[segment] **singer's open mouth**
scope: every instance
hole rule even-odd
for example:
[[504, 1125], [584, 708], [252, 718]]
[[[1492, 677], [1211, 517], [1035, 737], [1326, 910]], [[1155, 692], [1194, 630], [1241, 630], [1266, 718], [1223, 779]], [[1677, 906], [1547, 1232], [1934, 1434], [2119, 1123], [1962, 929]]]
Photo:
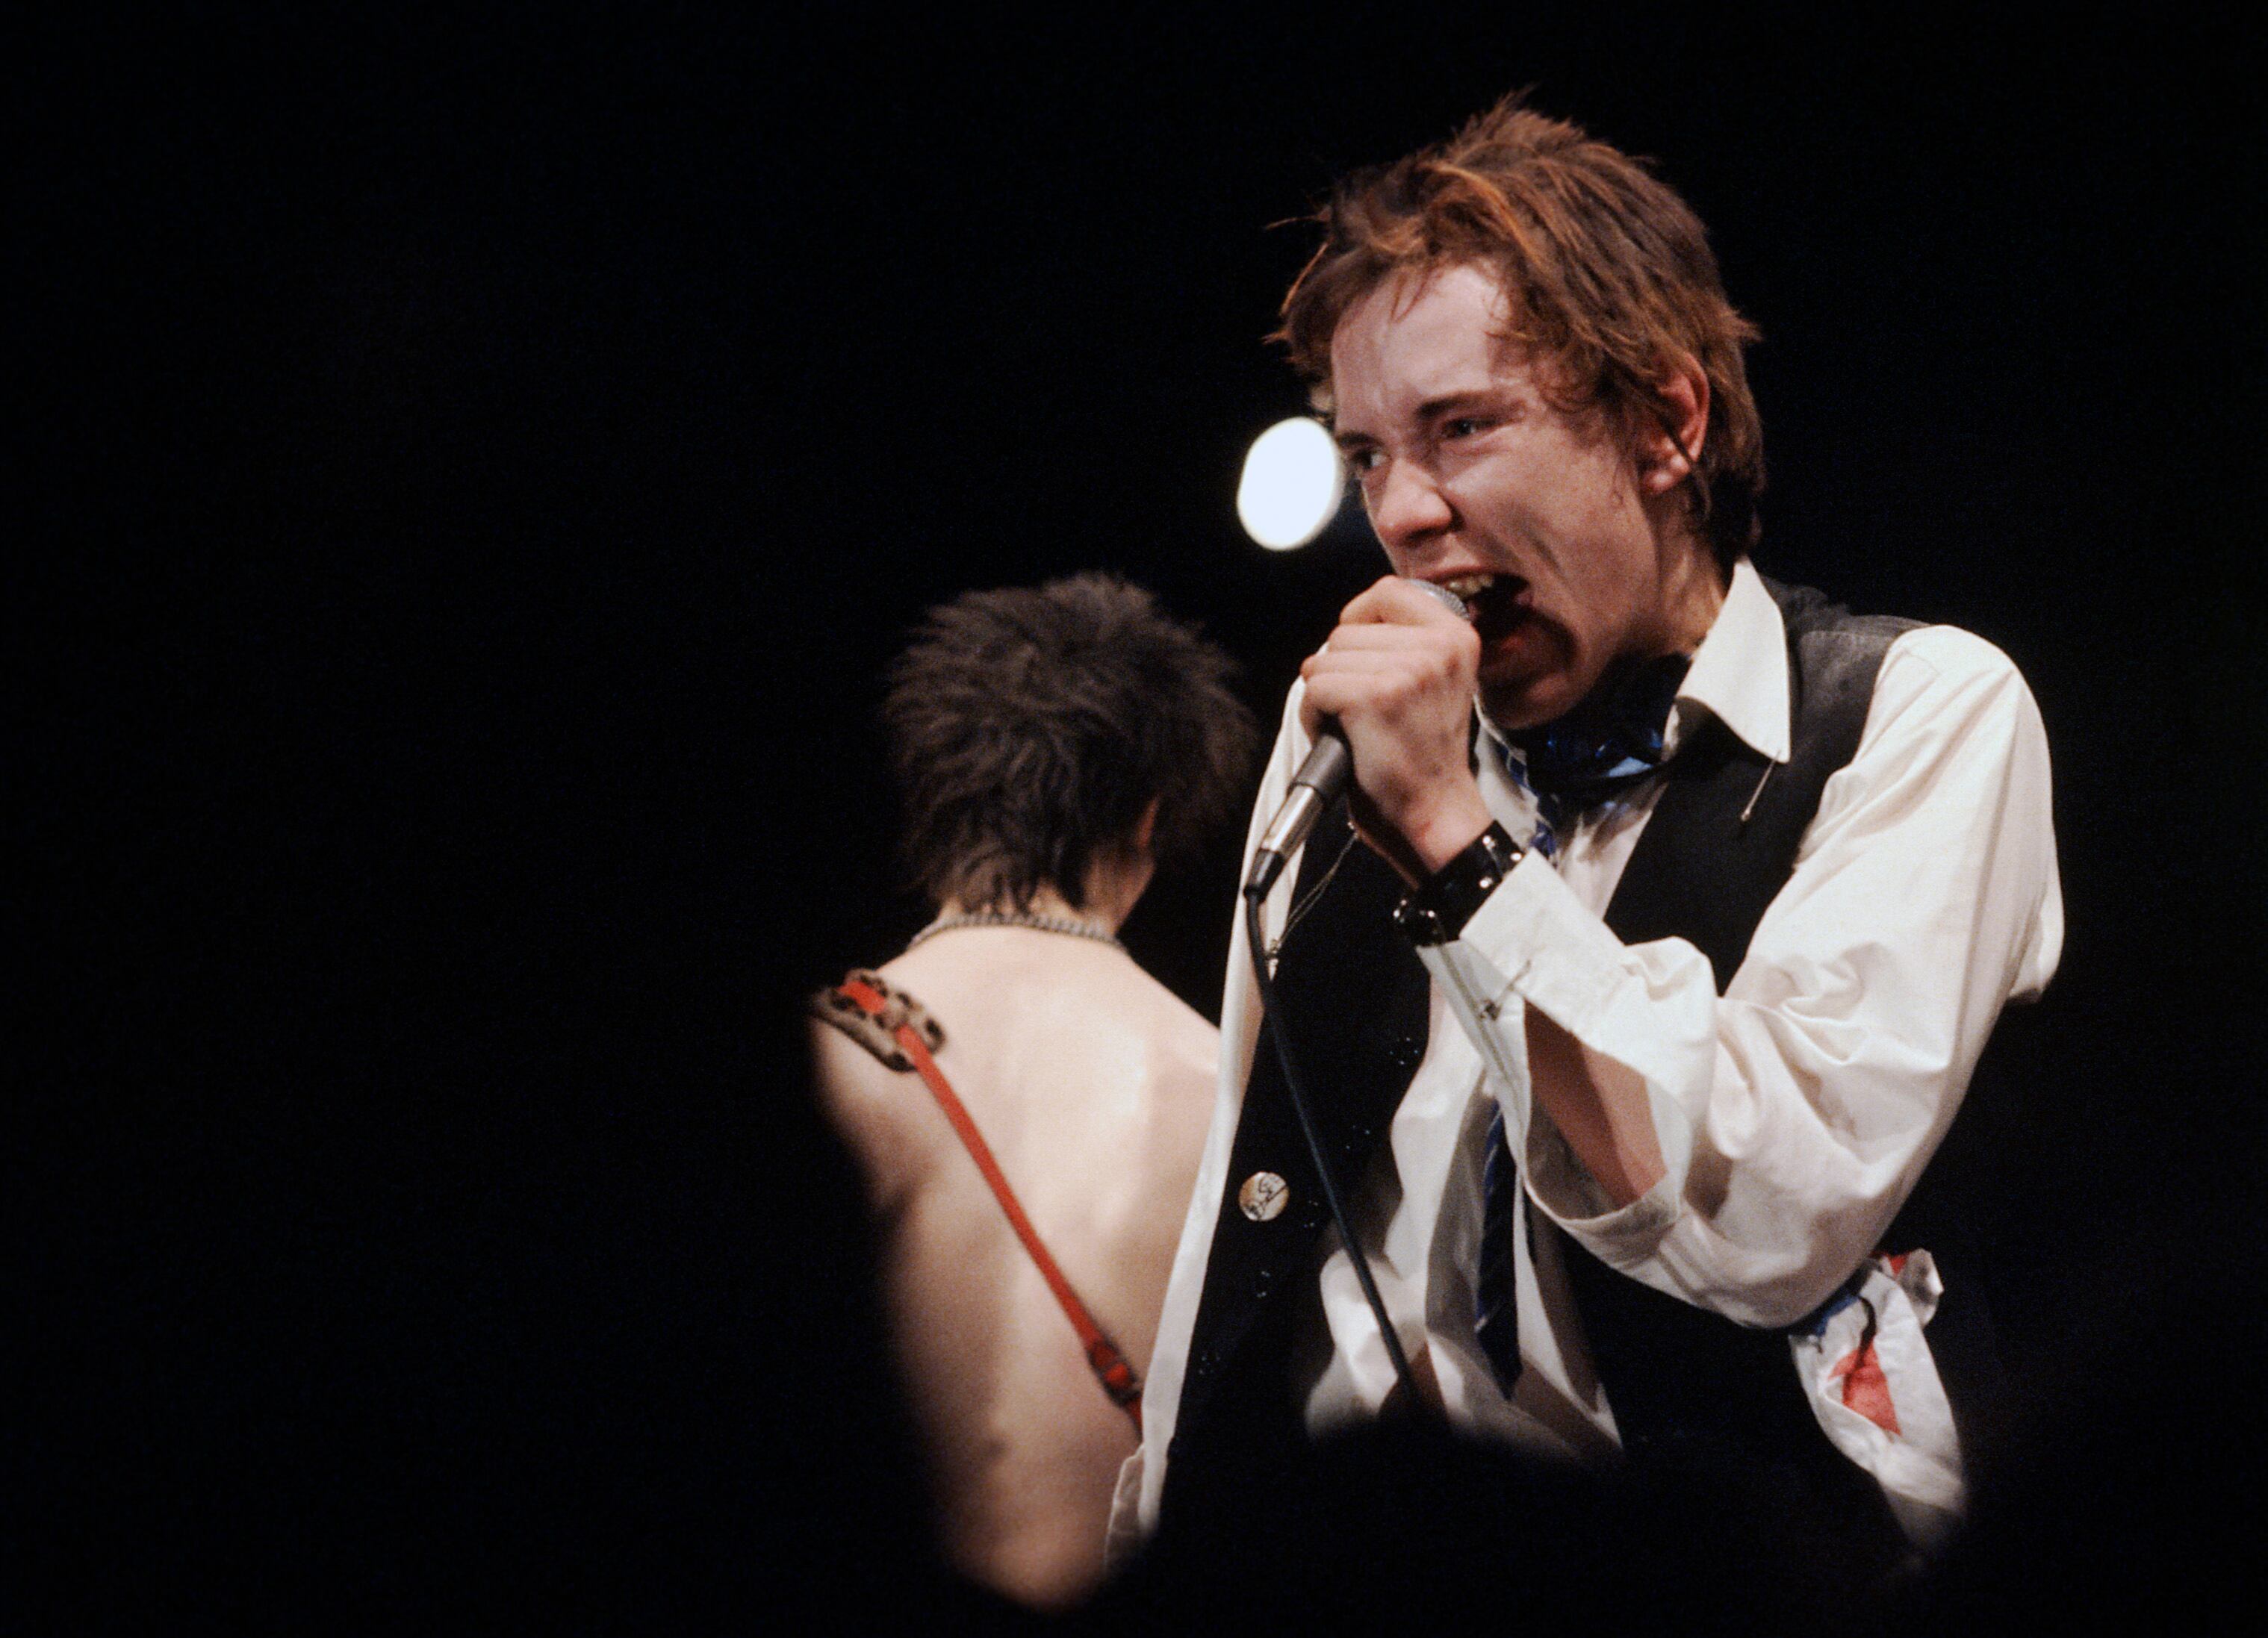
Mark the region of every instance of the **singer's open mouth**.
[[1484, 646], [1491, 646], [1511, 633], [1529, 613], [1526, 600], [1527, 583], [1518, 577], [1484, 572], [1454, 577], [1440, 583], [1465, 601], [1470, 610], [1474, 627]]

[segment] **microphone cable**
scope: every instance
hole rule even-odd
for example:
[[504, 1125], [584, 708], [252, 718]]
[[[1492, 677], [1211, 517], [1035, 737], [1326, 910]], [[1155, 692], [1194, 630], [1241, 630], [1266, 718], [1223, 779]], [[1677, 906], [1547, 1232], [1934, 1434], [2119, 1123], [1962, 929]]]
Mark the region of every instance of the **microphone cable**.
[[1263, 937], [1262, 910], [1267, 887], [1255, 880], [1243, 889], [1248, 941], [1263, 1012], [1263, 1026], [1273, 1039], [1286, 1089], [1328, 1207], [1387, 1350], [1401, 1393], [1414, 1414], [1430, 1414], [1431, 1404], [1418, 1392], [1409, 1361], [1388, 1315], [1336, 1181], [1275, 1001], [1274, 984]]

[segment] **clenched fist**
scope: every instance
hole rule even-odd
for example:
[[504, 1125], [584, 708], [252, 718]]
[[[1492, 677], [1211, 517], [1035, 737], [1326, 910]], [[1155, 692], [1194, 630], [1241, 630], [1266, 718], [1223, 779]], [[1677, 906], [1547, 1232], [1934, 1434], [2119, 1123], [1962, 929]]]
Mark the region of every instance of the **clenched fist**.
[[1325, 716], [1336, 717], [1352, 753], [1355, 823], [1365, 839], [1413, 883], [1434, 872], [1479, 836], [1491, 821], [1468, 760], [1480, 643], [1469, 625], [1426, 592], [1397, 577], [1387, 576], [1349, 603], [1323, 649], [1303, 663], [1302, 724], [1312, 737]]

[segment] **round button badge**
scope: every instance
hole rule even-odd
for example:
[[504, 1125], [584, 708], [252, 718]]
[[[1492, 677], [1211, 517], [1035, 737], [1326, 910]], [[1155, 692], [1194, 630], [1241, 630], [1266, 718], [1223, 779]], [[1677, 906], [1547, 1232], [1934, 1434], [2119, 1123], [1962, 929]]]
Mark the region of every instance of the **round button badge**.
[[1269, 1221], [1280, 1215], [1288, 1202], [1291, 1192], [1285, 1179], [1272, 1172], [1260, 1171], [1247, 1178], [1240, 1188], [1238, 1198], [1240, 1208], [1248, 1218], [1255, 1222]]

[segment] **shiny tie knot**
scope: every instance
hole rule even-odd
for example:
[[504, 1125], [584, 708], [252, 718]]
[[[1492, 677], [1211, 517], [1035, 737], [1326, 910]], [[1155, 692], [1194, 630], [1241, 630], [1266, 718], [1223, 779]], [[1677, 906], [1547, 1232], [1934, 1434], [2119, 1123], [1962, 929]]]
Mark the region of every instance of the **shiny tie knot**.
[[1672, 654], [1646, 658], [1616, 660], [1581, 702], [1555, 721], [1506, 736], [1523, 759], [1525, 781], [1538, 796], [1575, 812], [1596, 804], [1660, 768], [1671, 709], [1691, 663], [1690, 655]]

